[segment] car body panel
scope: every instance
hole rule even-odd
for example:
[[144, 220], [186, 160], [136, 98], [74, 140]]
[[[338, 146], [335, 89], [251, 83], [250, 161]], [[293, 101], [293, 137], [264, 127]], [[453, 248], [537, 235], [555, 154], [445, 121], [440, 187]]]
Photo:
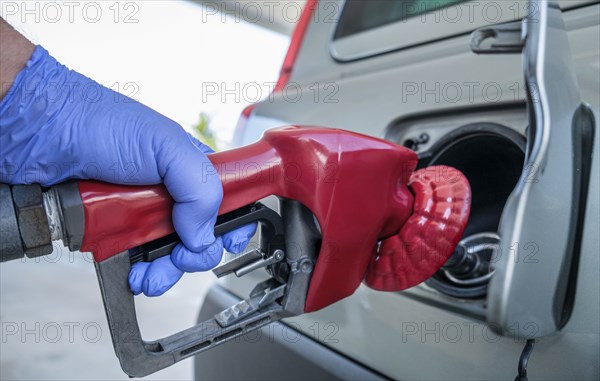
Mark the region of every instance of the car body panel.
[[[520, 55], [475, 55], [470, 51], [468, 34], [349, 63], [338, 63], [330, 54], [330, 37], [335, 24], [318, 20], [309, 27], [292, 76], [288, 94], [277, 94], [257, 104], [242, 134], [243, 145], [255, 141], [265, 129], [288, 124], [317, 125], [345, 129], [390, 139], [399, 143], [424, 131], [431, 135], [430, 142], [422, 146], [418, 152], [426, 150], [447, 132], [475, 121], [502, 124], [524, 136], [528, 122], [524, 104], [526, 96]], [[516, 373], [517, 362], [524, 343], [524, 337], [501, 337], [485, 320], [485, 301], [452, 299], [424, 285], [399, 293], [379, 293], [362, 286], [352, 296], [321, 311], [285, 321], [299, 326], [305, 331], [335, 327], [317, 339], [325, 346], [389, 377], [399, 379], [512, 379]], [[598, 260], [599, 202], [599, 134], [596, 130], [587, 210], [585, 220], [575, 305], [569, 322], [559, 333], [540, 339], [528, 364], [531, 379], [597, 379], [600, 374], [598, 359], [600, 352], [600, 264]], [[582, 7], [580, 1], [576, 7], [563, 13], [582, 100], [590, 105], [598, 123], [600, 107], [598, 89], [600, 85], [600, 5], [594, 4]], [[243, 296], [264, 274], [257, 272], [243, 278], [226, 278], [220, 283], [236, 295]], [[320, 1], [318, 14], [324, 15], [334, 1]], [[298, 89], [302, 91], [299, 100], [291, 97]], [[463, 91], [457, 97], [452, 89]]]
[[[252, 333], [224, 344], [196, 358], [195, 380], [236, 380], [240, 379], [267, 380], [376, 380], [386, 379], [382, 375], [361, 365], [350, 359], [321, 345], [315, 338], [317, 332], [301, 331], [299, 326], [292, 326], [276, 322]], [[209, 319], [217, 313], [241, 300], [217, 285], [211, 289], [206, 297], [199, 315], [199, 322]]]

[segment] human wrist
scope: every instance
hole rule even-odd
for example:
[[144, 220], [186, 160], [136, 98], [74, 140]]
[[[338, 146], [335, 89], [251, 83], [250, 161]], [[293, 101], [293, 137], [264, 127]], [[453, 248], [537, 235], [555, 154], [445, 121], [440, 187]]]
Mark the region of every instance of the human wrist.
[[9, 89], [11, 84], [15, 81], [17, 74], [24, 68], [26, 63], [31, 57], [35, 47], [30, 41], [18, 32], [3, 19], [0, 17], [0, 50], [2, 54], [0, 57], [0, 100], [4, 98]]

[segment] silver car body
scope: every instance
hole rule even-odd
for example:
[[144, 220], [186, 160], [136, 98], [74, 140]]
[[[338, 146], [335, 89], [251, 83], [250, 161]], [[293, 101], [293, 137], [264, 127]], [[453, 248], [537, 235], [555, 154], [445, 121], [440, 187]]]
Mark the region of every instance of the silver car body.
[[[461, 16], [443, 9], [338, 39], [333, 39], [345, 2], [321, 0], [307, 30], [286, 91], [258, 103], [237, 138], [242, 145], [256, 141], [266, 129], [284, 125], [316, 125], [344, 129], [389, 139], [400, 144], [410, 144], [425, 132], [429, 139], [414, 146], [421, 157], [464, 126], [501, 126], [524, 138], [532, 111], [526, 107], [527, 93], [522, 54], [475, 55], [470, 48], [470, 33], [477, 28], [523, 18], [531, 4], [524, 1], [466, 2], [453, 7], [464, 11]], [[326, 349], [336, 353], [381, 377], [400, 379], [514, 379], [517, 362], [529, 331], [537, 341], [529, 366], [530, 379], [598, 379], [600, 354], [599, 135], [597, 130], [593, 137], [594, 148], [575, 287], [575, 297], [570, 318], [561, 329], [547, 329], [539, 315], [547, 296], [544, 287], [556, 266], [548, 251], [530, 252], [525, 250], [519, 258], [508, 245], [501, 248], [509, 259], [500, 258], [486, 296], [476, 299], [451, 297], [426, 284], [399, 293], [381, 293], [362, 286], [350, 297], [320, 311], [287, 320], [286, 324]], [[542, 47], [547, 57], [555, 53], [569, 58], [581, 100], [589, 106], [596, 121], [600, 119], [600, 6], [597, 2], [566, 0], [560, 2], [570, 50], [554, 52], [549, 49], [565, 49], [548, 43]], [[534, 237], [536, 229], [563, 228], [561, 217], [547, 213], [542, 209], [529, 211], [524, 221]], [[242, 298], [262, 276], [259, 271], [242, 278], [229, 277], [217, 285]], [[505, 236], [514, 227], [505, 209], [500, 229]], [[565, 73], [556, 63], [544, 62], [542, 68], [553, 73]], [[552, 86], [546, 110], [561, 98]], [[207, 365], [210, 354], [198, 356], [197, 366]], [[518, 275], [506, 267], [521, 266]], [[508, 203], [515, 203], [517, 185]], [[569, 209], [569, 201], [554, 200]], [[559, 75], [551, 81], [569, 81]], [[489, 16], [491, 11], [500, 12], [497, 16]], [[266, 364], [263, 373], [269, 374]]]

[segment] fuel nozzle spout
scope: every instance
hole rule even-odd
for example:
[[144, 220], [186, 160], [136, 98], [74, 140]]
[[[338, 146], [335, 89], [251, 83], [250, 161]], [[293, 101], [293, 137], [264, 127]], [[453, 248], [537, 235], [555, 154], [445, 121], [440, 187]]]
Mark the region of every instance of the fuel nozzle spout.
[[469, 251], [468, 248], [461, 244], [459, 244], [442, 268], [444, 270], [455, 277], [461, 279], [469, 279], [478, 277], [489, 272], [489, 263], [485, 264], [475, 253]]

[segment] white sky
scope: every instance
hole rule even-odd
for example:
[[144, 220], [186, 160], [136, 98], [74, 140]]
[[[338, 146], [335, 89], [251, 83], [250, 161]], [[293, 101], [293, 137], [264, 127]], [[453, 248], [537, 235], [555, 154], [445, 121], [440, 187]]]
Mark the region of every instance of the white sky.
[[[212, 118], [211, 127], [216, 134], [220, 149], [227, 146], [241, 110], [258, 95], [267, 96], [271, 85], [276, 81], [290, 38], [228, 16], [225, 21], [222, 15], [216, 15], [200, 6], [186, 1], [40, 1], [30, 2], [2, 0], [0, 9], [3, 17], [31, 40], [42, 45], [61, 62], [105, 85], [135, 98], [178, 122], [187, 129], [197, 121], [200, 112], [207, 112]], [[212, 95], [202, 89], [208, 89], [219, 94]], [[224, 94], [226, 88], [230, 93]]]

